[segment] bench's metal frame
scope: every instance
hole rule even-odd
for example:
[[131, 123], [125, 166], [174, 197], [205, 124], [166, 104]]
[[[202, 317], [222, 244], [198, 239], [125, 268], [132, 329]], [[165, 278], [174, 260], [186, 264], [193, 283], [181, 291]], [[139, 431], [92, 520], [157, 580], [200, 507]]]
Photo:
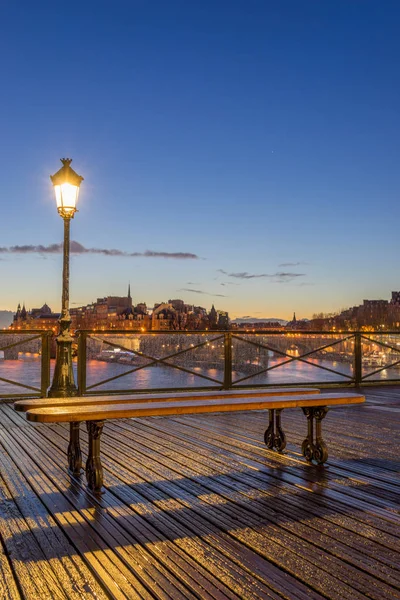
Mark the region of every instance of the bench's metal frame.
[[[318, 465], [323, 465], [328, 458], [328, 449], [322, 437], [322, 422], [329, 410], [328, 406], [302, 407], [303, 412], [307, 419], [307, 434], [301, 446], [303, 456], [308, 462]], [[104, 420], [86, 421], [88, 436], [88, 455], [85, 468], [87, 484], [90, 491], [100, 496], [103, 492], [103, 471], [100, 450], [100, 441], [105, 422]], [[269, 425], [264, 435], [264, 440], [268, 449], [282, 452], [286, 446], [286, 437], [281, 424], [281, 414], [284, 409], [269, 409]], [[74, 448], [74, 452], [68, 455], [69, 461], [69, 470], [72, 475], [76, 476], [80, 474], [82, 467], [81, 451], [79, 445], [79, 423], [71, 423], [71, 435], [74, 431], [74, 440], [70, 442]]]
[[[317, 406], [315, 407], [304, 407], [302, 410], [307, 419], [307, 435], [302, 444], [302, 452], [307, 461], [321, 465], [327, 461], [328, 451], [322, 437], [322, 421], [329, 409], [327, 406]], [[96, 493], [100, 493], [103, 485], [103, 473], [100, 455], [100, 438], [106, 420], [88, 420], [86, 423], [88, 435], [88, 456], [85, 469], [88, 487]], [[269, 417], [269, 424], [264, 434], [264, 441], [268, 449], [282, 452], [286, 446], [286, 436], [282, 428], [281, 416], [284, 408], [268, 409]], [[80, 421], [70, 422], [70, 438], [67, 452], [69, 472], [75, 476], [80, 476], [82, 469], [82, 453], [80, 445]], [[283, 400], [291, 397], [282, 397]], [[224, 402], [228, 399], [223, 397]]]

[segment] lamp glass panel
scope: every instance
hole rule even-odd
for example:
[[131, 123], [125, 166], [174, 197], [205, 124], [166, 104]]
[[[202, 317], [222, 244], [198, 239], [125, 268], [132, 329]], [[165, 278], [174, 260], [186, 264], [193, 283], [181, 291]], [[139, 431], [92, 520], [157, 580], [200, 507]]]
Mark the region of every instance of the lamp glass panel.
[[62, 199], [61, 186], [59, 185], [55, 185], [54, 187], [56, 199], [57, 207], [58, 209], [62, 207]]
[[70, 209], [75, 210], [79, 192], [79, 187], [68, 183], [65, 183], [60, 186], [55, 186], [61, 188], [61, 207], [65, 209]]

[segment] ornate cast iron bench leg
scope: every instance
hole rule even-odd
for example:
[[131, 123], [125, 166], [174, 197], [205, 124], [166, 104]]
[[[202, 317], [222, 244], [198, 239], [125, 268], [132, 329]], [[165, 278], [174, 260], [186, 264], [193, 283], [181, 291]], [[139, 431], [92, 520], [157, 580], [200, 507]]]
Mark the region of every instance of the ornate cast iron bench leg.
[[70, 422], [70, 439], [67, 452], [68, 460], [69, 471], [74, 475], [80, 475], [82, 467], [82, 455], [80, 445], [80, 422]]
[[269, 409], [269, 425], [264, 435], [264, 440], [267, 448], [271, 449], [275, 449], [281, 452], [286, 446], [286, 437], [283, 431], [281, 424], [281, 413], [283, 409]]
[[[314, 461], [318, 464], [322, 464], [328, 459], [328, 451], [322, 437], [322, 426], [321, 422], [328, 412], [328, 407], [306, 407], [302, 408], [303, 412], [307, 418], [308, 431], [307, 436], [302, 445], [302, 452], [307, 461], [311, 462]], [[315, 444], [314, 441], [314, 419], [315, 421]]]
[[104, 421], [86, 421], [89, 438], [88, 442], [89, 444], [89, 450], [86, 465], [86, 476], [89, 489], [96, 494], [102, 494], [103, 476], [103, 472], [100, 455], [100, 438], [104, 425]]

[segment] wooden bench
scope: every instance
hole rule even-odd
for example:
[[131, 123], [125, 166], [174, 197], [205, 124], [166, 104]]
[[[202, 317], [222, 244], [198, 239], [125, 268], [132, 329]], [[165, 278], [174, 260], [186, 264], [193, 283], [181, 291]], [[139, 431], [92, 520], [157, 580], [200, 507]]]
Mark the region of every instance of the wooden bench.
[[69, 470], [76, 475], [80, 474], [82, 466], [82, 458], [79, 436], [79, 426], [82, 421], [87, 422], [89, 449], [86, 464], [86, 475], [89, 489], [95, 493], [101, 493], [103, 482], [103, 473], [100, 454], [100, 439], [105, 420], [150, 416], [159, 416], [257, 410], [269, 410], [269, 425], [265, 432], [264, 439], [268, 448], [282, 451], [286, 445], [286, 438], [281, 425], [281, 413], [284, 409], [301, 407], [307, 419], [308, 428], [306, 437], [302, 445], [302, 452], [307, 460], [322, 464], [327, 460], [328, 454], [326, 446], [322, 438], [322, 419], [326, 416], [329, 406], [358, 404], [365, 401], [364, 395], [343, 393], [318, 394], [319, 390], [302, 388], [275, 389], [259, 390], [206, 392], [194, 393], [160, 394], [152, 396], [137, 395], [133, 397], [88, 397], [53, 398], [16, 402], [15, 409], [26, 412], [27, 419], [32, 422], [49, 423], [70, 422], [70, 439], [68, 449]]

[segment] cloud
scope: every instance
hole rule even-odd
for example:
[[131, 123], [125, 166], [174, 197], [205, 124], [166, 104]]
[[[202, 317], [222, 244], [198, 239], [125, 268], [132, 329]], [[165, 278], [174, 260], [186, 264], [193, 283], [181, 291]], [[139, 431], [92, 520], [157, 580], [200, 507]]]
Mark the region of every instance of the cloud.
[[219, 272], [229, 277], [232, 277], [242, 279], [247, 279], [258, 278], [269, 277], [269, 275], [265, 274], [250, 274], [246, 272], [229, 273], [221, 269], [218, 269], [218, 273]]
[[[98, 248], [87, 248], [75, 240], [70, 242], [70, 250], [71, 254], [99, 254], [105, 256], [158, 258], [183, 259], [195, 260], [200, 258], [196, 254], [185, 252], [163, 252], [148, 250], [141, 252], [128, 252], [116, 249]], [[8, 247], [0, 247], [0, 254], [38, 254], [42, 256], [63, 253], [63, 243], [59, 244], [51, 244], [47, 246], [39, 245], [19, 245]]]
[[44, 254], [51, 254], [58, 253], [62, 252], [62, 244], [52, 244], [48, 246], [38, 245], [35, 246], [31, 245], [26, 245], [6, 247], [0, 247], [0, 253], [19, 254], [35, 253]]
[[177, 291], [183, 291], [190, 292], [198, 294], [213, 296], [218, 297], [228, 297], [222, 294], [216, 294], [210, 293], [200, 290], [198, 290], [190, 288], [181, 288]]
[[282, 263], [277, 266], [282, 267], [290, 267], [303, 265], [307, 265], [309, 263], [303, 262], [289, 262], [287, 263]]
[[253, 274], [246, 272], [237, 272], [229, 273], [221, 269], [218, 269], [218, 273], [219, 272], [229, 277], [246, 280], [258, 278], [267, 278], [271, 279], [275, 282], [279, 283], [291, 281], [291, 280], [296, 278], [306, 276], [302, 273], [284, 272], [277, 272], [273, 274], [268, 274], [264, 273], [260, 274]]
[[[223, 286], [238, 286], [242, 285], [240, 283], [232, 282], [221, 282], [220, 285]], [[214, 278], [217, 279], [219, 278]]]
[[306, 275], [302, 273], [282, 272], [278, 272], [270, 276], [276, 280], [274, 281], [288, 281], [296, 278], [305, 276]]
[[316, 283], [308, 282], [302, 282], [296, 285], [300, 286], [298, 287], [309, 286], [314, 286], [315, 284]]

